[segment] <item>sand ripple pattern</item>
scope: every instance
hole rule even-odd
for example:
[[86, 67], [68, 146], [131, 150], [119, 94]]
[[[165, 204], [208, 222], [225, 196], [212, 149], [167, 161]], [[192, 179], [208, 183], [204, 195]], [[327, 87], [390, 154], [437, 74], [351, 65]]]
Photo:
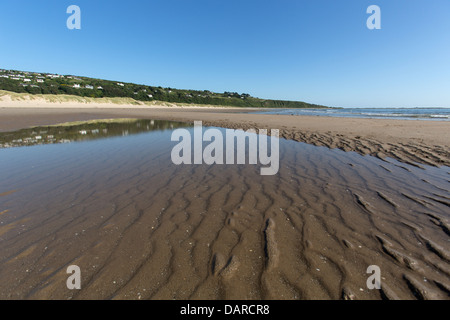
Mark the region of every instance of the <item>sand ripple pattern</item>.
[[[448, 299], [450, 291], [449, 167], [417, 167], [388, 158], [383, 159], [282, 140], [279, 176], [261, 177], [257, 166], [173, 166], [170, 161], [170, 149], [166, 147], [153, 148], [150, 144], [132, 145], [122, 144], [101, 148], [96, 144], [78, 144], [75, 152], [65, 152], [65, 146], [49, 148], [40, 160], [26, 156], [33, 151], [25, 151], [13, 161], [1, 159], [0, 206], [0, 299]], [[66, 288], [66, 268], [74, 263], [82, 269], [82, 290], [72, 292]], [[382, 290], [369, 290], [366, 286], [368, 265], [379, 265], [382, 273]]]
[[[445, 146], [427, 144], [420, 141], [410, 139], [408, 142], [389, 143], [378, 139], [353, 135], [347, 135], [337, 134], [331, 131], [319, 133], [302, 130], [301, 128], [294, 129], [284, 126], [280, 131], [280, 137], [290, 140], [311, 144], [317, 146], [323, 146], [332, 149], [338, 149], [349, 152], [350, 151], [356, 152], [362, 155], [371, 155], [380, 159], [393, 158], [413, 166], [422, 167], [422, 165], [435, 166], [450, 166], [450, 150]], [[205, 121], [203, 125], [217, 126], [226, 128], [241, 129], [246, 130], [253, 129], [258, 130], [266, 127], [264, 124], [248, 121], [245, 123], [234, 124], [226, 120]], [[270, 127], [265, 129], [271, 129]]]

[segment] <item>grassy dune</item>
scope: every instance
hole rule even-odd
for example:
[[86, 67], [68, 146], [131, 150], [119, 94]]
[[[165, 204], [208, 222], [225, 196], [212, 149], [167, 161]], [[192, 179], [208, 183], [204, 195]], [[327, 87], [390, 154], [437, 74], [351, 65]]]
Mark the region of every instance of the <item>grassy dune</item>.
[[79, 103], [105, 103], [133, 105], [140, 105], [151, 104], [138, 101], [131, 98], [123, 97], [117, 97], [111, 98], [107, 97], [103, 98], [97, 98], [85, 97], [70, 95], [64, 95], [38, 94], [18, 93], [2, 90], [0, 90], [0, 97], [4, 97], [9, 96], [12, 101], [22, 101], [39, 100], [43, 100], [50, 103], [68, 103], [72, 102]]
[[202, 105], [204, 104], [196, 105], [185, 103], [178, 103], [162, 101], [140, 101], [127, 97], [108, 97], [100, 98], [84, 97], [72, 95], [68, 95], [60, 94], [56, 95], [48, 94], [39, 94], [19, 93], [2, 90], [0, 90], [0, 101], [10, 100], [15, 102], [26, 101], [42, 101], [50, 103], [70, 103], [93, 104], [106, 104], [139, 106], [182, 107], [206, 107], [221, 108], [228, 107], [232, 108], [235, 106]]

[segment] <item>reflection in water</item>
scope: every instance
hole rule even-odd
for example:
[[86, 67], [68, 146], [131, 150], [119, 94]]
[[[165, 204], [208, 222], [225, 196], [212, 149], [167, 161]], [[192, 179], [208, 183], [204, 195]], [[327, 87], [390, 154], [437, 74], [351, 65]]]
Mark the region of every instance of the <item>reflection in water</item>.
[[0, 148], [7, 148], [49, 144], [68, 143], [78, 141], [85, 141], [117, 136], [125, 136], [144, 132], [179, 128], [189, 126], [189, 124], [178, 122], [158, 120], [119, 119], [112, 119], [110, 120], [95, 120], [91, 121], [67, 123], [51, 126], [34, 127], [13, 132], [0, 133]]

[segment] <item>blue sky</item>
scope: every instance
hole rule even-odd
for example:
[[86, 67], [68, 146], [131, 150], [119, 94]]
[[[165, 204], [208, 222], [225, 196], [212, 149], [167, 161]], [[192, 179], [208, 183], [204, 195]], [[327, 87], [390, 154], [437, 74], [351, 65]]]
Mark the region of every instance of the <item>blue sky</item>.
[[[450, 107], [450, 0], [270, 0], [155, 0], [151, 1], [137, 0], [1, 0], [0, 5], [0, 68], [79, 75], [128, 82], [176, 88], [209, 90], [218, 92], [235, 91], [263, 98], [304, 101], [331, 106], [352, 107], [418, 107], [433, 106]], [[81, 8], [81, 30], [70, 30], [66, 28], [67, 7], [74, 4]], [[367, 7], [374, 4], [381, 8], [381, 30], [370, 30], [366, 27]]]

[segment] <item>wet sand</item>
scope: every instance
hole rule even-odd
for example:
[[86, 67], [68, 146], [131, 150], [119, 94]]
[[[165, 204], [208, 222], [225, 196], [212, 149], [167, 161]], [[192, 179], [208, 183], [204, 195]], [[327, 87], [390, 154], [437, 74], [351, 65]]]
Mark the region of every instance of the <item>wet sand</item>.
[[[261, 177], [256, 166], [173, 166], [170, 161], [170, 145], [163, 136], [155, 140], [134, 140], [47, 147], [36, 156], [34, 148], [7, 149], [1, 158], [0, 207], [0, 280], [0, 299], [449, 299], [450, 287], [450, 193], [450, 168], [437, 165], [448, 164], [448, 124], [435, 122], [359, 120], [256, 115], [180, 110], [30, 110], [1, 109], [0, 115], [2, 131], [37, 125], [79, 120], [128, 117], [191, 121], [203, 120], [206, 125], [280, 128], [288, 140], [281, 139], [280, 173], [272, 177]], [[66, 269], [72, 263], [82, 268], [82, 291], [70, 291], [65, 287]], [[378, 265], [381, 270], [382, 290], [369, 290], [366, 286], [368, 265]], [[300, 143], [295, 140], [332, 147], [342, 143], [347, 152]], [[384, 153], [398, 160], [378, 154], [380, 147], [391, 150]]]

